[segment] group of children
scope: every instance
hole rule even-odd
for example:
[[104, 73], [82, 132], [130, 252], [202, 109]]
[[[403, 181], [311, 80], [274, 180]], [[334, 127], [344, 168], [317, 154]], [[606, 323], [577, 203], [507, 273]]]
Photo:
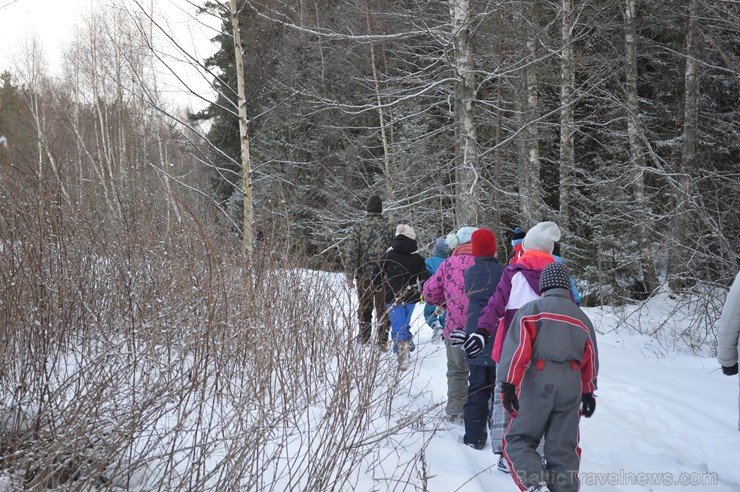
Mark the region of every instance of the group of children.
[[465, 227], [435, 241], [433, 256], [425, 260], [419, 253], [415, 230], [407, 224], [397, 224], [390, 246], [378, 263], [392, 340], [400, 371], [409, 368], [409, 353], [415, 349], [410, 328], [413, 312], [423, 293], [425, 320], [433, 330], [432, 341], [444, 342], [447, 364], [447, 401], [445, 409], [449, 421], [465, 425], [463, 442], [476, 449], [484, 449], [489, 436], [493, 452], [499, 455], [497, 468], [510, 474], [521, 490], [541, 492], [569, 492], [578, 490], [580, 451], [578, 444], [578, 425], [580, 416], [591, 417], [595, 408], [594, 394], [598, 362], [596, 339], [592, 323], [579, 307], [580, 298], [568, 270], [554, 251], [562, 233], [554, 222], [539, 222], [526, 233], [520, 228], [515, 229], [512, 241], [513, 252], [506, 267], [496, 260], [497, 245], [495, 233], [487, 228]]
[[595, 407], [594, 391], [598, 364], [595, 333], [591, 322], [578, 305], [580, 298], [568, 270], [552, 253], [562, 233], [554, 222], [540, 222], [525, 233], [517, 227], [512, 243], [514, 251], [506, 267], [496, 261], [496, 237], [489, 229], [460, 228], [452, 242], [457, 244], [448, 260], [444, 261], [424, 285], [423, 296], [428, 303], [444, 306], [448, 314], [444, 334], [447, 357], [448, 399], [446, 410], [449, 420], [462, 421], [465, 427], [463, 442], [476, 449], [483, 449], [487, 440], [487, 427], [491, 432], [491, 447], [499, 456], [497, 467], [510, 473], [521, 490], [570, 492], [578, 489], [577, 473], [579, 468], [578, 425], [580, 415], [590, 417]]

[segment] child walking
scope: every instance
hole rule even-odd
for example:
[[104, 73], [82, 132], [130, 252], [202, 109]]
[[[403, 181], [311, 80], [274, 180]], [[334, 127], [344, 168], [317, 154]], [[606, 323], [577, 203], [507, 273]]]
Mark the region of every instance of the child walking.
[[[591, 320], [573, 301], [570, 289], [570, 275], [563, 263], [552, 263], [545, 267], [540, 276], [539, 287], [542, 297], [526, 304], [518, 310], [506, 335], [498, 368], [503, 406], [512, 417], [504, 438], [504, 454], [509, 464], [514, 481], [523, 492], [578, 492], [580, 483], [578, 479], [581, 451], [579, 445], [579, 415], [589, 418], [594, 413], [596, 404], [594, 396], [598, 366], [598, 353], [595, 333]], [[545, 467], [536, 446], [544, 438]]]
[[464, 278], [464, 271], [474, 263], [471, 241], [475, 227], [462, 227], [456, 233], [448, 235], [446, 241], [453, 249], [452, 255], [442, 263], [434, 275], [429, 278], [423, 287], [424, 298], [428, 302], [445, 307], [447, 317], [443, 335], [447, 359], [447, 404], [445, 410], [449, 421], [458, 424], [464, 423], [463, 408], [467, 400], [468, 372], [468, 365], [464, 355], [458, 348], [451, 345], [449, 338], [451, 332], [458, 329], [464, 329], [469, 301], [465, 293]]
[[[442, 307], [426, 302], [424, 308], [424, 313], [425, 321], [433, 331], [431, 340], [433, 344], [438, 344], [442, 342], [442, 336], [444, 329], [446, 316]], [[441, 237], [436, 240], [433, 255], [425, 260], [425, 264], [430, 276], [434, 274], [444, 260], [450, 256], [451, 250], [444, 237]]]
[[[469, 301], [465, 331], [457, 330], [450, 334], [450, 345], [462, 345], [469, 334], [474, 333], [478, 325], [478, 319], [481, 311], [495, 290], [504, 270], [495, 257], [496, 253], [496, 236], [490, 229], [480, 228], [472, 234], [472, 251], [475, 263], [464, 272], [465, 288]], [[487, 427], [489, 420], [490, 406], [496, 378], [496, 366], [491, 357], [493, 341], [490, 337], [479, 357], [467, 358], [469, 370], [467, 401], [464, 406], [464, 415], [465, 433], [462, 441], [469, 446], [479, 450], [484, 448], [487, 440]]]
[[399, 370], [404, 371], [409, 367], [409, 353], [415, 349], [410, 328], [411, 318], [416, 305], [420, 300], [420, 294], [418, 286], [429, 277], [425, 264], [424, 258], [419, 254], [415, 231], [409, 224], [398, 224], [391, 245], [382, 262], [382, 269], [386, 285], [386, 304], [388, 316], [391, 324], [391, 337], [393, 344], [393, 352], [397, 354]]
[[[532, 227], [526, 234], [522, 243], [524, 251], [523, 255], [514, 263], [506, 267], [493, 295], [482, 310], [479, 318], [478, 329], [468, 337], [463, 346], [469, 357], [476, 357], [482, 351], [485, 341], [492, 336], [494, 340], [492, 354], [493, 361], [498, 362], [503, 341], [512, 319], [520, 307], [528, 302], [539, 298], [539, 281], [540, 275], [545, 266], [556, 261], [552, 255], [555, 242], [560, 240], [561, 234], [559, 227], [554, 222], [541, 222]], [[491, 444], [493, 452], [498, 455], [498, 468], [503, 472], [509, 473], [508, 463], [503, 457], [503, 435], [509, 419], [501, 404], [497, 388], [492, 399], [491, 422]]]

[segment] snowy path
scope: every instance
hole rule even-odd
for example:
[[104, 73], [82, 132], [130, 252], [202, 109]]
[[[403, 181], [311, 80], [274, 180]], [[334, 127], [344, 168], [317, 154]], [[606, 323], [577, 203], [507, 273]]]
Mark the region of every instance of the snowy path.
[[[738, 379], [721, 374], [714, 359], [683, 355], [658, 358], [650, 347], [653, 342], [648, 337], [616, 335], [604, 319], [599, 319], [596, 330], [611, 333], [598, 338], [601, 364], [596, 414], [590, 419], [582, 419], [581, 428], [582, 464], [581, 468], [582, 492], [694, 491], [727, 492], [740, 491], [740, 434], [737, 430]], [[495, 469], [494, 457], [489, 448], [479, 452], [462, 444], [463, 427], [451, 425], [437, 431], [428, 446], [426, 459], [432, 478], [428, 484], [431, 492], [518, 491], [510, 477]], [[431, 331], [420, 323], [421, 317], [415, 316], [416, 339], [419, 343], [413, 362], [413, 385], [432, 393], [435, 400], [446, 401], [446, 361], [443, 347], [428, 343]]]

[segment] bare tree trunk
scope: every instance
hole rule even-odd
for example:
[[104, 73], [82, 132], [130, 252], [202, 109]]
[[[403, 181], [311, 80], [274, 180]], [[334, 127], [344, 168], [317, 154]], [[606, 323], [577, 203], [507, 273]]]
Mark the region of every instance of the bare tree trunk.
[[560, 172], [559, 195], [559, 208], [560, 212], [559, 225], [564, 230], [571, 230], [569, 209], [571, 198], [571, 190], [575, 167], [574, 136], [575, 131], [574, 110], [574, 95], [575, 79], [573, 38], [573, 0], [562, 0], [562, 17], [561, 40], [562, 44], [561, 65], [560, 133]]
[[[494, 216], [493, 230], [497, 232], [498, 243], [496, 247], [498, 252], [500, 250], [502, 254], [501, 258], [506, 259], [506, 249], [504, 241], [501, 212], [502, 195], [501, 191], [502, 187], [502, 174], [503, 160], [500, 146], [502, 141], [503, 108], [503, 82], [502, 77], [498, 77], [496, 84], [496, 124], [494, 162], [494, 202], [496, 205]], [[500, 64], [503, 64], [505, 50], [502, 44], [499, 56]], [[503, 32], [504, 15], [499, 15], [499, 30]]]
[[696, 42], [697, 32], [697, 0], [690, 0], [687, 23], [686, 44], [686, 62], [684, 78], [685, 86], [683, 138], [682, 168], [685, 192], [687, 197], [691, 196], [691, 172], [695, 167], [697, 132], [699, 84], [697, 78]]
[[[391, 160], [388, 139], [386, 132], [385, 116], [380, 95], [380, 86], [378, 76], [374, 43], [370, 43], [370, 49], [372, 73], [377, 106], [378, 110], [379, 124], [381, 135], [381, 141], [383, 149], [385, 177], [387, 197], [390, 201], [394, 201], [395, 197], [395, 170]], [[369, 35], [373, 32], [370, 20], [370, 9], [366, 1], [366, 22]]]
[[246, 107], [243, 54], [240, 36], [237, 4], [236, 0], [230, 0], [230, 12], [234, 42], [235, 56], [235, 65], [237, 77], [237, 86], [242, 169], [243, 203], [243, 251], [248, 271], [253, 259], [253, 213], [251, 171], [248, 132], [248, 123]]
[[28, 98], [27, 103], [36, 134], [37, 158], [37, 172], [39, 182], [46, 182], [47, 163], [58, 185], [64, 199], [69, 202], [70, 198], [63, 179], [59, 171], [55, 156], [49, 146], [46, 112], [45, 105], [42, 100], [45, 83], [43, 74], [46, 70], [44, 66], [42, 48], [37, 39], [31, 39], [24, 48], [25, 68], [25, 84], [33, 90], [25, 91]]
[[[541, 166], [539, 140], [539, 130], [537, 121], [539, 116], [538, 84], [537, 67], [529, 63], [525, 72], [526, 100], [526, 111], [527, 119], [523, 122], [527, 125], [526, 138], [526, 159], [527, 165], [523, 176], [524, 182], [523, 192], [520, 196], [521, 209], [527, 225], [533, 225], [543, 218], [542, 213], [544, 208], [542, 202]], [[535, 39], [530, 39], [527, 44], [531, 60], [535, 59], [536, 44]]]
[[681, 167], [678, 181], [679, 191], [677, 199], [673, 230], [676, 245], [673, 252], [671, 288], [680, 289], [687, 285], [687, 276], [691, 269], [690, 237], [692, 233], [692, 218], [695, 212], [693, 196], [694, 191], [692, 178], [695, 165], [697, 132], [698, 95], [699, 89], [697, 77], [698, 66], [696, 61], [697, 13], [698, 8], [697, 0], [689, 0], [688, 7], [685, 38], [686, 42], [686, 58], [684, 74], [683, 142], [681, 160]]
[[456, 80], [455, 90], [456, 158], [455, 169], [458, 183], [456, 210], [457, 222], [461, 225], [474, 225], [478, 223], [478, 204], [476, 200], [479, 153], [477, 137], [477, 129], [474, 118], [473, 109], [475, 94], [475, 79], [470, 38], [470, 5], [468, 0], [449, 0], [453, 24], [453, 57], [452, 62]]
[[645, 160], [644, 147], [641, 140], [641, 132], [638, 121], [638, 117], [640, 113], [637, 86], [637, 40], [635, 23], [636, 11], [636, 0], [625, 0], [624, 11], [625, 26], [626, 70], [626, 75], [628, 110], [627, 129], [630, 148], [630, 155], [633, 172], [632, 187], [635, 203], [635, 234], [638, 244], [639, 261], [642, 268], [646, 292], [653, 292], [658, 286], [658, 280], [652, 260], [653, 256], [650, 249], [651, 228], [647, 226], [650, 214], [650, 205], [646, 196], [643, 170], [646, 164]]

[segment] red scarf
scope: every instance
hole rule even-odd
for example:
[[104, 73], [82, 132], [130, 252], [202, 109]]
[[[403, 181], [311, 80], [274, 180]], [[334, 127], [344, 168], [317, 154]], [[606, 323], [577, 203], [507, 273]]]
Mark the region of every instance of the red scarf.
[[528, 250], [517, 260], [516, 265], [524, 267], [533, 270], [543, 270], [547, 265], [556, 261], [554, 257], [550, 254], [539, 250]]
[[463, 254], [468, 255], [472, 255], [472, 242], [471, 242], [460, 245], [453, 251], [452, 256], [463, 255]]

